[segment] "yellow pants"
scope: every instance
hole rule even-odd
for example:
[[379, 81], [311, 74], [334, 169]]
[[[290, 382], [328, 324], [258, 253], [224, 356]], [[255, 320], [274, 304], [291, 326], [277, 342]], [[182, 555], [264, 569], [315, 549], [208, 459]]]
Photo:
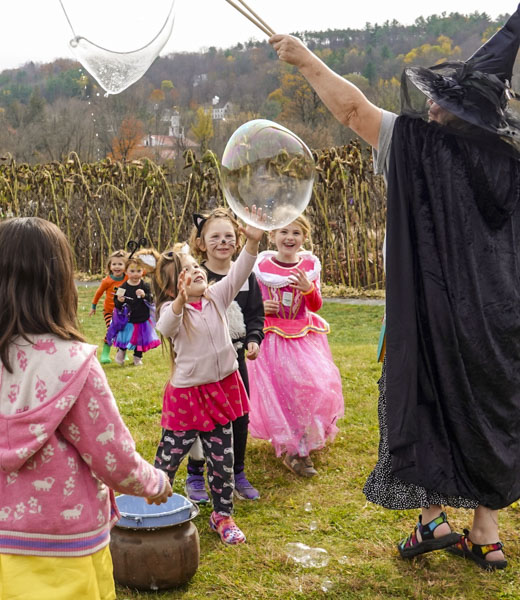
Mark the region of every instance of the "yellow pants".
[[108, 544], [105, 548], [91, 555], [82, 557], [46, 557], [0, 554], [0, 600], [112, 600], [116, 598], [111, 555]]

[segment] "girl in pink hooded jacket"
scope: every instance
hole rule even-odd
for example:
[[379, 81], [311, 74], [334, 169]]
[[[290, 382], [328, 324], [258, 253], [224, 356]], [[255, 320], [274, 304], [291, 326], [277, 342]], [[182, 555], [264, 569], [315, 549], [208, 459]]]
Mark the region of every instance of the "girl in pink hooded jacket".
[[[218, 282], [208, 287], [207, 274], [191, 255], [169, 251], [161, 254], [154, 275], [154, 287], [158, 314], [157, 329], [170, 342], [173, 375], [165, 388], [161, 423], [163, 430], [154, 465], [164, 470], [172, 482], [181, 461], [198, 438], [201, 439], [208, 467], [208, 473], [214, 509], [210, 517], [210, 528], [217, 532], [224, 543], [233, 545], [245, 542], [245, 536], [235, 523], [233, 517], [234, 463], [232, 422], [248, 412], [248, 399], [238, 368], [237, 354], [230, 337], [226, 310], [248, 278], [254, 265], [263, 231], [249, 225], [241, 230], [247, 238], [244, 248], [226, 276]], [[258, 214], [253, 206], [252, 215]]]
[[149, 502], [162, 503], [171, 495], [171, 486], [164, 474], [143, 460], [135, 450], [135, 444], [120, 415], [93, 346], [84, 343], [76, 323], [77, 295], [74, 283], [72, 255], [66, 238], [55, 225], [38, 218], [17, 218], [0, 223], [0, 295], [3, 305], [0, 315], [0, 598], [109, 600], [116, 597], [109, 548], [110, 528], [119, 517], [112, 490], [147, 497]]

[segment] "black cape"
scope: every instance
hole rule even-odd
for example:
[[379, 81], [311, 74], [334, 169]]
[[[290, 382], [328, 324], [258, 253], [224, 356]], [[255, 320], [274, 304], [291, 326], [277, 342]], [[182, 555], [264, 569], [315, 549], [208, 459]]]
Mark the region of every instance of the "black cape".
[[449, 495], [464, 496], [492, 509], [501, 508], [520, 498], [520, 201], [520, 162], [489, 147], [455, 135], [439, 125], [407, 117], [397, 118], [393, 134], [388, 183], [387, 260], [387, 423], [393, 473], [401, 480]]

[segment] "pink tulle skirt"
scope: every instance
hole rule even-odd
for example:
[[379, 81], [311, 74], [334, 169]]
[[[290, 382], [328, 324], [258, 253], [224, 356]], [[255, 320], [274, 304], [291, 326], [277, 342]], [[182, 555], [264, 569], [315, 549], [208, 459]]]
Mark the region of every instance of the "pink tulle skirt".
[[150, 319], [141, 323], [127, 323], [122, 330], [117, 333], [113, 343], [117, 348], [136, 350], [146, 352], [160, 345], [160, 341], [155, 331], [153, 321]]
[[172, 431], [185, 431], [189, 430], [212, 431], [218, 424], [223, 425], [233, 421], [247, 413], [249, 409], [249, 405], [246, 391], [238, 370], [219, 381], [186, 388], [176, 388], [168, 382], [166, 386], [163, 398], [163, 408], [161, 426]]
[[287, 339], [275, 333], [268, 332], [262, 342], [258, 359], [247, 362], [250, 384], [250, 416], [249, 431], [253, 437], [269, 440], [273, 445], [278, 456], [285, 452], [305, 456], [312, 451], [323, 447], [327, 440], [333, 440], [338, 430], [335, 422], [345, 414], [340, 373], [333, 361], [326, 335], [312, 332], [300, 338]]

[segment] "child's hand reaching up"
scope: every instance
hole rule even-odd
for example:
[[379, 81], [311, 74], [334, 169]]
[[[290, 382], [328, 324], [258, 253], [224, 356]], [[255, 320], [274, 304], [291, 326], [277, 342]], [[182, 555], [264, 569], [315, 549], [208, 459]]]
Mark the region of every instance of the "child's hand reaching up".
[[[257, 254], [259, 244], [265, 232], [264, 230], [248, 224], [246, 227], [240, 227], [240, 231], [245, 235], [247, 239], [245, 247], [250, 254]], [[248, 212], [253, 220], [259, 221], [261, 223], [266, 223], [266, 218], [262, 214], [262, 209], [253, 205], [250, 211], [246, 207], [246, 212]]]
[[188, 274], [187, 269], [183, 269], [179, 275], [177, 286], [178, 292], [177, 299], [184, 304], [188, 302], [188, 296], [187, 289], [191, 284], [191, 275]]
[[184, 306], [188, 301], [188, 297], [187, 288], [191, 283], [191, 275], [188, 274], [186, 269], [183, 269], [180, 273], [178, 278], [177, 285], [177, 289], [178, 293], [172, 304], [172, 308], [174, 313], [178, 315], [182, 312]]

